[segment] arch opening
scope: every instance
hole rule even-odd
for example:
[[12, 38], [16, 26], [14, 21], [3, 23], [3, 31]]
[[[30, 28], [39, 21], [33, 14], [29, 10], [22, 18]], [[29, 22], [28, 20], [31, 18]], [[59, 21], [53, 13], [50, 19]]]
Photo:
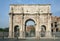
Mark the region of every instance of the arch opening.
[[14, 28], [14, 37], [18, 37], [19, 35], [19, 26], [17, 24]]
[[28, 19], [27, 21], [26, 19], [25, 26], [25, 36], [28, 37], [34, 37], [35, 35], [35, 21], [32, 19]]
[[44, 25], [42, 25], [41, 28], [41, 37], [45, 37], [46, 30], [46, 26]]

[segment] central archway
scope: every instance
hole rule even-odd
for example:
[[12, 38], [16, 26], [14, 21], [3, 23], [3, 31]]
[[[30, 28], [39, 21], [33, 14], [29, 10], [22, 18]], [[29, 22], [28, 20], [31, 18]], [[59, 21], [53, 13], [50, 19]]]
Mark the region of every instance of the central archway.
[[29, 19], [25, 21], [25, 37], [35, 37], [35, 21], [33, 19]]

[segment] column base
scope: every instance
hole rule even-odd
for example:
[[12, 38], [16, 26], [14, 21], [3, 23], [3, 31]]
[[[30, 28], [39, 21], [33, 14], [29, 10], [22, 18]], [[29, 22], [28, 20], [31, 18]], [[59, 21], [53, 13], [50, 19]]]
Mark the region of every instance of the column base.
[[46, 32], [46, 33], [45, 37], [49, 37], [48, 38], [52, 37], [51, 32]]
[[8, 38], [15, 38], [12, 36], [8, 36]]
[[17, 37], [20, 39], [25, 39], [25, 37]]

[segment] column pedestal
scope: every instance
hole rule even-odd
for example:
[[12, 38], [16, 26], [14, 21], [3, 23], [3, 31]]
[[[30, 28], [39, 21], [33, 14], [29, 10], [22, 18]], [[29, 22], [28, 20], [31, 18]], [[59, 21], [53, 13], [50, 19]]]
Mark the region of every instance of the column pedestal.
[[45, 37], [49, 38], [53, 37], [51, 35], [51, 32], [46, 32]]
[[25, 39], [25, 36], [23, 31], [20, 31], [20, 35], [19, 38], [24, 39]]
[[40, 39], [39, 31], [36, 31], [36, 38], [39, 39]]
[[14, 38], [14, 32], [10, 31], [9, 30], [9, 34], [8, 38]]

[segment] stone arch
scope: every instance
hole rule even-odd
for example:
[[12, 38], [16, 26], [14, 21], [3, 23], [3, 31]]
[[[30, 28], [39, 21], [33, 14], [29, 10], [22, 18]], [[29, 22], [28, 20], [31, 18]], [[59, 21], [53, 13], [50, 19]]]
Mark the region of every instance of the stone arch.
[[[31, 37], [35, 36], [35, 25], [35, 21], [32, 19], [27, 19], [25, 22], [25, 29], [26, 35], [25, 35], [26, 37], [28, 35], [28, 38], [29, 37]], [[34, 23], [34, 25], [27, 26], [27, 22], [29, 21], [33, 21]], [[32, 29], [28, 30], [29, 32], [26, 31], [27, 28], [31, 28]], [[34, 35], [31, 35], [32, 33], [34, 33]], [[29, 35], [27, 34], [30, 34], [30, 35]]]
[[15, 25], [14, 28], [14, 37], [18, 37], [19, 35], [19, 25]]
[[45, 25], [41, 25], [41, 28], [45, 30], [46, 32], [46, 26]]
[[45, 37], [46, 31], [46, 26], [45, 25], [41, 25], [41, 37]]
[[25, 23], [30, 20], [33, 21], [34, 21], [35, 24], [35, 20], [30, 18], [28, 19], [26, 19]]

